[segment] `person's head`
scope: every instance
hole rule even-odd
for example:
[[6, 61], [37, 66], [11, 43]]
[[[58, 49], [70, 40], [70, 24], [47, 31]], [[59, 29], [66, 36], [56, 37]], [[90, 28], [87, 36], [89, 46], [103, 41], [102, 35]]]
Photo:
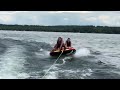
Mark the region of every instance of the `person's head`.
[[68, 38], [67, 41], [70, 41], [70, 38]]
[[58, 37], [58, 40], [61, 40], [61, 37]]
[[63, 39], [60, 37], [59, 36], [57, 42], [61, 42]]

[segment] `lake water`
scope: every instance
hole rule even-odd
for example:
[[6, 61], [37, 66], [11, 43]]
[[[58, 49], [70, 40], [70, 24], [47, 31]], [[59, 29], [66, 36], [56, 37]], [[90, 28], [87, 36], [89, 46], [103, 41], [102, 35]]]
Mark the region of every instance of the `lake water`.
[[[44, 32], [24, 31], [0, 31], [0, 79], [115, 79], [120, 79], [120, 35], [118, 34], [98, 34], [78, 33], [73, 33], [53, 32]], [[77, 50], [74, 56], [70, 57], [72, 56], [61, 57], [54, 65], [53, 64], [56, 58], [50, 58], [49, 53], [52, 48], [55, 44], [57, 39], [59, 36], [63, 37], [64, 41], [69, 37], [70, 37], [72, 42], [72, 46]], [[46, 71], [53, 65], [53, 66], [48, 72]], [[46, 72], [46, 76], [43, 78]]]

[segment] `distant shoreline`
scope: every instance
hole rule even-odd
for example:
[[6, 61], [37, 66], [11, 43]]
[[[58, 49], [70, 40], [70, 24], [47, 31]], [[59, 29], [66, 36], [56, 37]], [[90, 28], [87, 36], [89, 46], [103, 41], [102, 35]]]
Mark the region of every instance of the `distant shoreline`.
[[96, 26], [88, 25], [84, 26], [74, 25], [65, 25], [51, 26], [47, 26], [33, 25], [12, 25], [0, 24], [0, 30], [15, 31], [33, 31], [48, 32], [64, 32], [79, 33], [97, 33], [101, 34], [99, 33], [104, 34], [120, 34], [120, 27], [116, 27], [104, 26]]

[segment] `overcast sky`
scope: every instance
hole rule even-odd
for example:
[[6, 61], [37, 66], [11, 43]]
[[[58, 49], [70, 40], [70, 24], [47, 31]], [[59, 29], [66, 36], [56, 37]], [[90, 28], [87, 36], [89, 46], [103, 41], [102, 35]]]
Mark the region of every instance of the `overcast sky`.
[[0, 24], [19, 24], [36, 25], [93, 25], [98, 26], [96, 25], [113, 26], [120, 26], [120, 11], [0, 11]]

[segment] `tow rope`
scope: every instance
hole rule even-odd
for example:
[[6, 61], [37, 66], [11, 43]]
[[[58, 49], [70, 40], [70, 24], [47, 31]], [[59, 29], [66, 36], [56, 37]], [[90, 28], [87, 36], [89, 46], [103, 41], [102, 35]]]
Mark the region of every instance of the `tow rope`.
[[56, 63], [59, 59], [61, 56], [63, 52], [63, 50], [61, 53], [55, 61], [46, 72], [44, 76], [41, 78], [43, 79], [51, 69]]

